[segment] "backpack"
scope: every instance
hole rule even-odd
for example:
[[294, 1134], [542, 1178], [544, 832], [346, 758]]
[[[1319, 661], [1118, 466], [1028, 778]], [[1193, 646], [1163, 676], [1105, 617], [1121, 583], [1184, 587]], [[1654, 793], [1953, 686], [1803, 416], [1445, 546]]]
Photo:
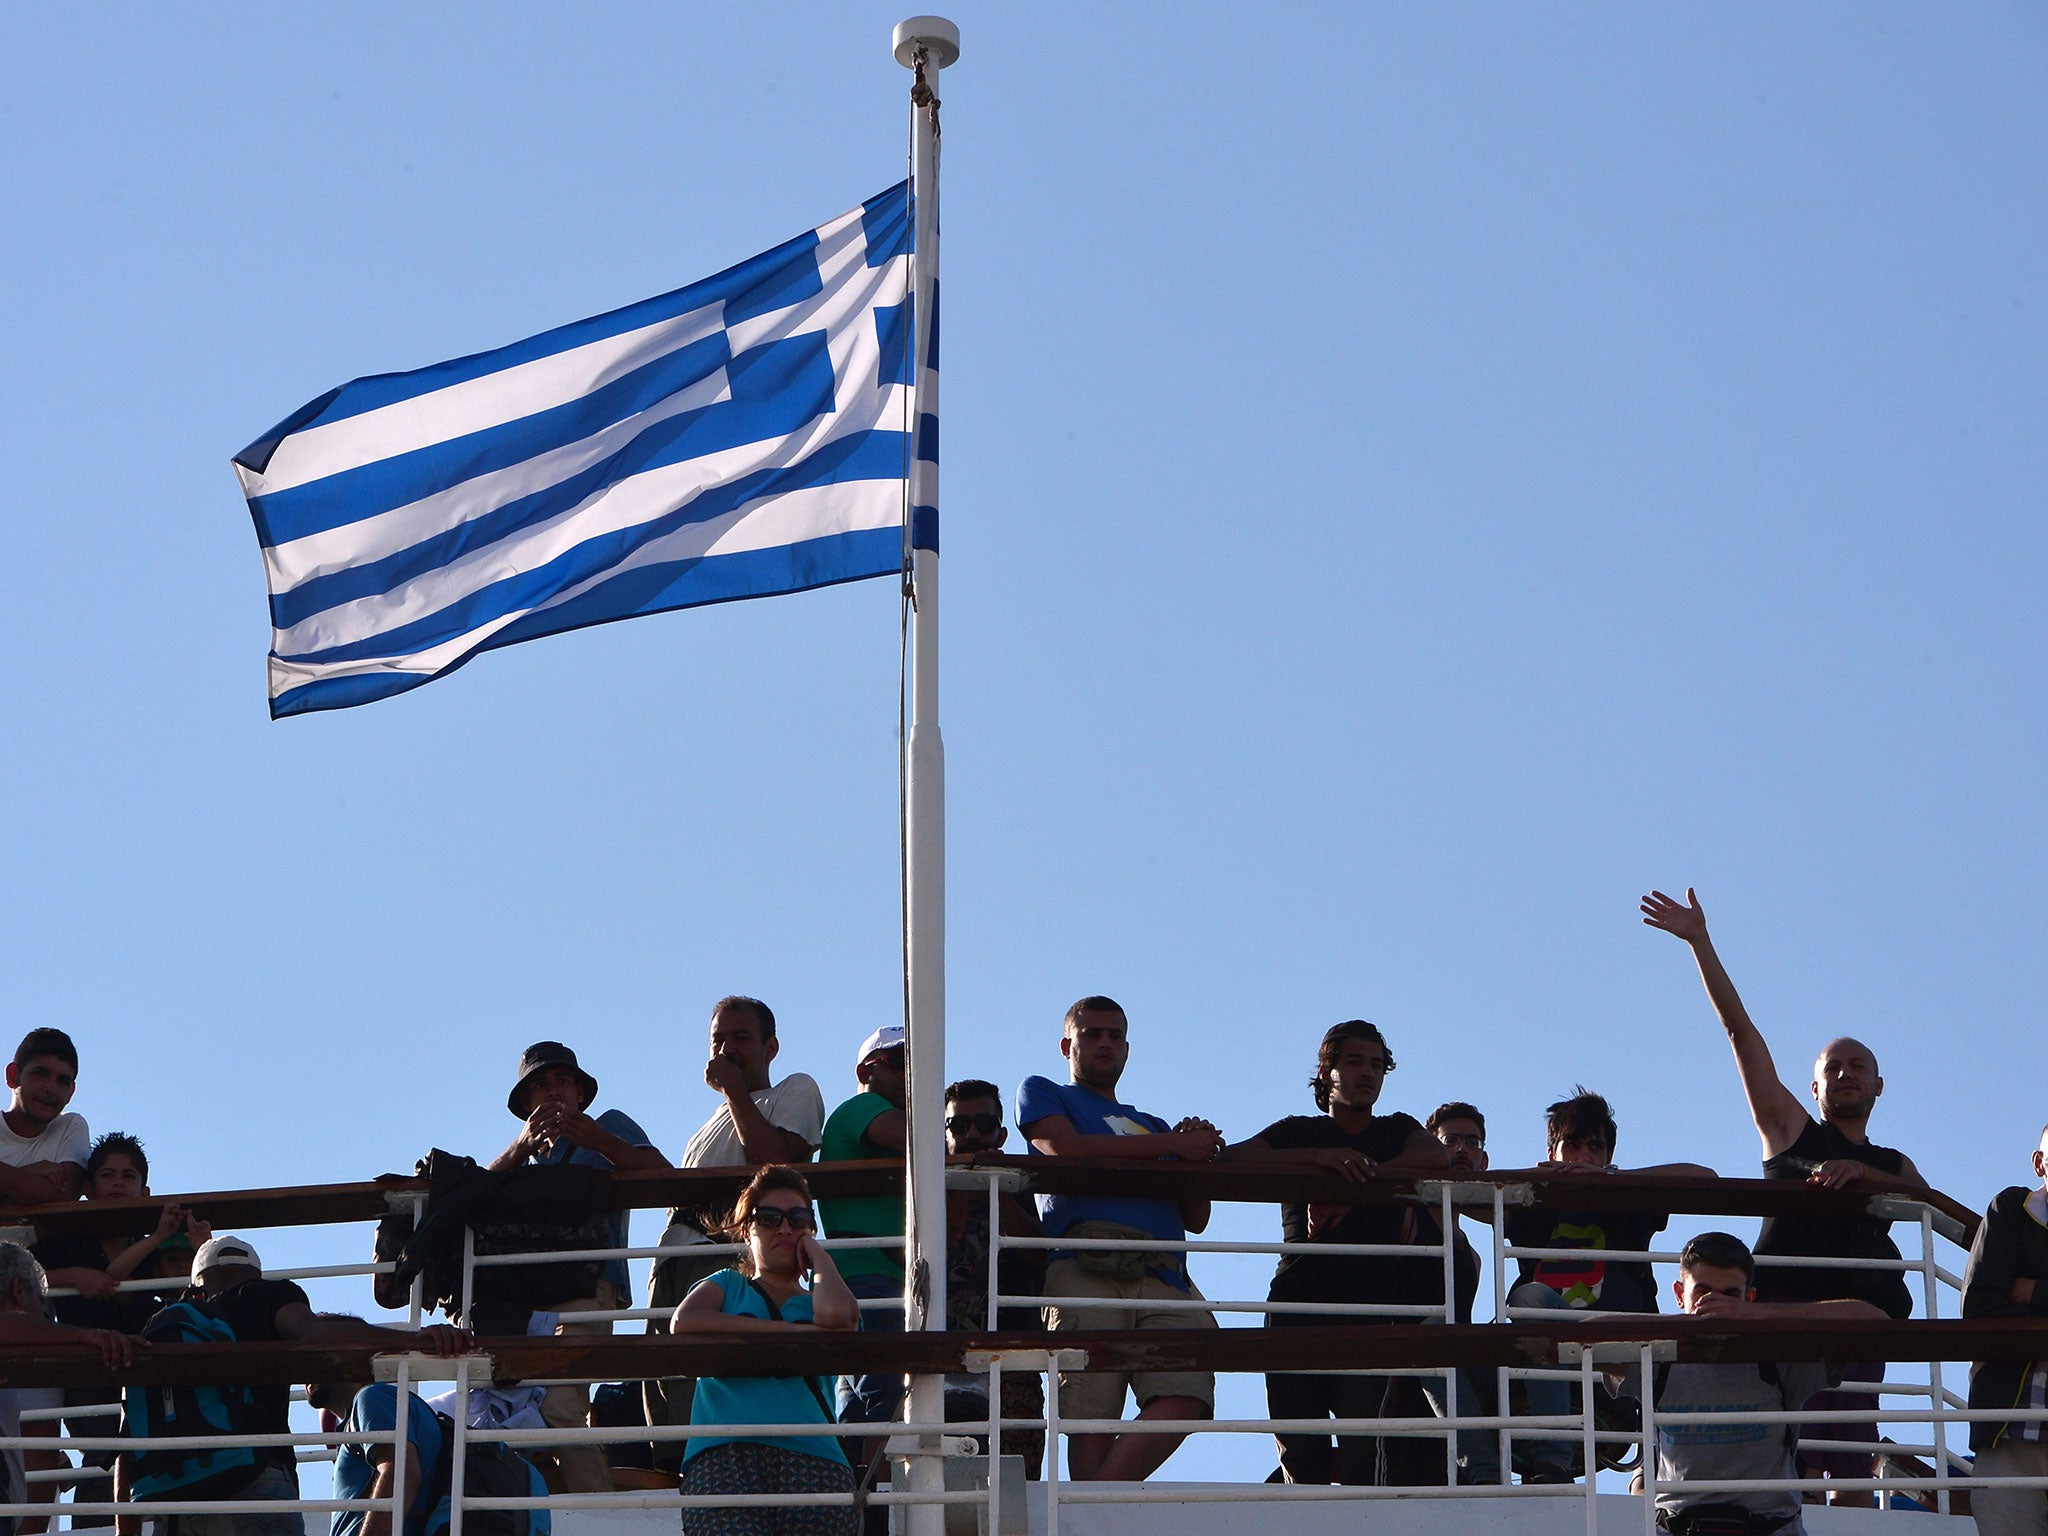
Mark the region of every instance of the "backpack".
[[[534, 1469], [520, 1454], [501, 1442], [470, 1440], [465, 1447], [464, 1498], [522, 1498], [534, 1496]], [[546, 1512], [528, 1509], [478, 1510], [465, 1508], [463, 1529], [472, 1536], [531, 1536], [536, 1512], [546, 1519]], [[442, 1434], [442, 1454], [436, 1458], [430, 1479], [429, 1528], [435, 1530], [434, 1521], [442, 1503], [451, 1496], [454, 1425], [448, 1415], [435, 1412]], [[437, 1528], [446, 1531], [446, 1523]]]
[[[132, 1496], [136, 1501], [229, 1498], [248, 1485], [268, 1463], [269, 1453], [247, 1446], [151, 1450], [146, 1443], [151, 1438], [262, 1433], [254, 1389], [246, 1386], [129, 1386], [124, 1393], [123, 1434], [144, 1443], [129, 1453], [132, 1458]], [[234, 1343], [237, 1337], [230, 1326], [198, 1304], [182, 1300], [161, 1308], [143, 1328], [141, 1337], [152, 1343], [193, 1344]]]

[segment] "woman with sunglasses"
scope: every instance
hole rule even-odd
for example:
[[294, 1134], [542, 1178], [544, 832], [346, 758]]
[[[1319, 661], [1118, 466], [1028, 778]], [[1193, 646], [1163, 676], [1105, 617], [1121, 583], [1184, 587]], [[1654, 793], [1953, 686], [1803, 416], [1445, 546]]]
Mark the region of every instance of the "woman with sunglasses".
[[[774, 1164], [760, 1169], [739, 1198], [728, 1232], [745, 1245], [734, 1267], [701, 1280], [675, 1309], [670, 1328], [677, 1335], [859, 1329], [859, 1305], [819, 1241], [808, 1183], [795, 1167]], [[686, 1495], [851, 1492], [855, 1477], [836, 1435], [748, 1438], [745, 1425], [835, 1423], [830, 1409], [831, 1377], [699, 1377], [695, 1385], [690, 1424], [731, 1432], [690, 1438], [686, 1443], [680, 1492]], [[811, 1505], [773, 1508], [755, 1507], [688, 1507], [681, 1512], [685, 1536], [852, 1536], [856, 1520], [851, 1505]]]

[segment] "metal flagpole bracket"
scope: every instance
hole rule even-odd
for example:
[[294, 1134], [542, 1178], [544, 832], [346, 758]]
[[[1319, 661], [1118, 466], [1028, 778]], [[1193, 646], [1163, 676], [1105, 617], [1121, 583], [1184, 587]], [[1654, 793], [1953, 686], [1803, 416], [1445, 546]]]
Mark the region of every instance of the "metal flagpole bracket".
[[921, 15], [906, 19], [895, 27], [892, 39], [892, 52], [897, 61], [906, 68], [915, 68], [916, 54], [922, 49], [933, 67], [941, 70], [952, 66], [960, 56], [960, 34], [957, 26], [948, 19], [933, 15]]
[[972, 1350], [963, 1353], [962, 1362], [964, 1370], [977, 1374], [986, 1373], [994, 1362], [1000, 1360], [1005, 1370], [1043, 1371], [1048, 1370], [1082, 1371], [1088, 1368], [1089, 1360], [1087, 1352], [1081, 1349], [1025, 1349], [996, 1351]]
[[1496, 1188], [1500, 1191], [1503, 1204], [1517, 1206], [1534, 1204], [1533, 1185], [1518, 1183], [1497, 1185], [1489, 1181], [1422, 1180], [1417, 1183], [1415, 1193], [1418, 1199], [1432, 1203], [1440, 1202], [1447, 1193], [1455, 1206], [1486, 1206], [1492, 1203]]
[[492, 1357], [486, 1353], [480, 1352], [465, 1356], [444, 1357], [416, 1352], [402, 1352], [372, 1356], [372, 1379], [377, 1382], [398, 1382], [402, 1373], [412, 1381], [435, 1380], [459, 1380], [459, 1366], [466, 1362], [473, 1366], [481, 1365], [483, 1369], [473, 1373], [481, 1376], [488, 1375], [494, 1368]]
[[1597, 1364], [1638, 1364], [1645, 1349], [1649, 1349], [1651, 1359], [1658, 1362], [1675, 1361], [1677, 1357], [1676, 1339], [1665, 1339], [1629, 1341], [1622, 1340], [1587, 1343], [1560, 1341], [1558, 1345], [1558, 1363], [1562, 1366], [1577, 1366], [1588, 1356]]
[[950, 1190], [982, 1190], [992, 1183], [999, 1190], [1006, 1192], [1017, 1192], [1025, 1189], [1025, 1175], [1021, 1169], [948, 1168], [946, 1172], [946, 1187]]

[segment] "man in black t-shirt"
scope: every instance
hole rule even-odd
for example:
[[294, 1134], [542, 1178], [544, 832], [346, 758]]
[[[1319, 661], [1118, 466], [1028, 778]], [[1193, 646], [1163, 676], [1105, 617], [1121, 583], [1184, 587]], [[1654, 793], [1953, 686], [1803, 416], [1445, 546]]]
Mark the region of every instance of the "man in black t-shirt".
[[[256, 1250], [240, 1238], [218, 1235], [203, 1244], [194, 1258], [191, 1300], [228, 1325], [239, 1341], [307, 1340], [333, 1342], [375, 1342], [394, 1352], [415, 1350], [449, 1356], [468, 1351], [472, 1340], [464, 1329], [434, 1324], [418, 1331], [378, 1327], [355, 1317], [314, 1313], [304, 1291], [292, 1281], [265, 1279]], [[304, 1517], [297, 1513], [272, 1514], [209, 1514], [177, 1516], [178, 1536], [305, 1536]], [[266, 1466], [232, 1497], [243, 1500], [299, 1498], [295, 1450], [285, 1445], [259, 1453]], [[289, 1434], [289, 1387], [281, 1384], [254, 1386], [256, 1433]]]
[[[1320, 1115], [1287, 1117], [1223, 1152], [1227, 1159], [1284, 1164], [1363, 1181], [1371, 1168], [1442, 1170], [1449, 1165], [1443, 1146], [1410, 1115], [1373, 1113], [1393, 1058], [1379, 1029], [1364, 1020], [1351, 1020], [1329, 1029], [1321, 1043], [1311, 1089]], [[1443, 1305], [1441, 1259], [1321, 1255], [1292, 1253], [1281, 1256], [1267, 1299], [1276, 1303], [1380, 1303], [1415, 1309], [1388, 1321], [1412, 1321]], [[1281, 1468], [1289, 1482], [1424, 1485], [1444, 1482], [1444, 1457], [1438, 1440], [1419, 1437], [1342, 1436], [1333, 1447], [1329, 1436], [1279, 1435]], [[1269, 1414], [1276, 1418], [1428, 1417], [1429, 1409], [1412, 1378], [1273, 1373], [1267, 1376]], [[1395, 1244], [1436, 1240], [1435, 1228], [1420, 1232], [1414, 1207], [1288, 1202], [1281, 1207], [1284, 1242]], [[1267, 1314], [1268, 1327], [1374, 1323], [1374, 1316], [1289, 1311]]]
[[[1828, 1043], [1816, 1060], [1809, 1090], [1819, 1114], [1817, 1121], [1777, 1072], [1769, 1047], [1748, 1013], [1709, 937], [1704, 911], [1690, 888], [1683, 904], [1655, 890], [1640, 901], [1643, 922], [1686, 941], [1729, 1041], [1761, 1144], [1765, 1179], [1803, 1182], [1820, 1188], [1919, 1193], [1929, 1186], [1905, 1154], [1870, 1142], [1866, 1126], [1885, 1085], [1871, 1048], [1846, 1036]], [[1838, 1220], [1801, 1216], [1766, 1217], [1753, 1253], [1760, 1259], [1788, 1255], [1897, 1261], [1901, 1255], [1889, 1235], [1889, 1221], [1873, 1218]], [[1772, 1300], [1859, 1299], [1873, 1304], [1895, 1319], [1910, 1316], [1912, 1303], [1902, 1270], [1766, 1265], [1759, 1273], [1758, 1293]], [[1802, 1476], [1868, 1478], [1872, 1457], [1856, 1452], [1816, 1452], [1800, 1450]], [[1817, 1425], [1815, 1434], [1830, 1439], [1878, 1441], [1875, 1422]], [[1826, 1393], [1808, 1405], [1814, 1409], [1879, 1405], [1873, 1395]], [[1873, 1362], [1844, 1365], [1845, 1380], [1880, 1380], [1884, 1366]], [[1833, 1502], [1868, 1506], [1869, 1493], [1835, 1494]]]
[[[1519, 1276], [1508, 1297], [1510, 1308], [1566, 1309], [1605, 1312], [1657, 1312], [1655, 1276], [1648, 1260], [1608, 1261], [1605, 1252], [1647, 1251], [1652, 1238], [1668, 1224], [1668, 1214], [1658, 1212], [1580, 1211], [1516, 1207], [1506, 1214], [1506, 1238], [1514, 1246], [1585, 1252], [1584, 1258], [1518, 1258]], [[1602, 1096], [1578, 1086], [1574, 1094], [1547, 1107], [1546, 1156], [1538, 1171], [1555, 1175], [1610, 1175], [1621, 1172], [1612, 1160], [1617, 1125], [1610, 1105]], [[1524, 1476], [1525, 1483], [1562, 1483], [1572, 1481], [1569, 1442], [1540, 1440], [1533, 1445], [1534, 1466]], [[1530, 1413], [1544, 1417], [1572, 1412], [1572, 1389], [1563, 1381], [1530, 1380], [1526, 1386]], [[1712, 1168], [1676, 1162], [1631, 1171], [1668, 1176], [1716, 1177]]]

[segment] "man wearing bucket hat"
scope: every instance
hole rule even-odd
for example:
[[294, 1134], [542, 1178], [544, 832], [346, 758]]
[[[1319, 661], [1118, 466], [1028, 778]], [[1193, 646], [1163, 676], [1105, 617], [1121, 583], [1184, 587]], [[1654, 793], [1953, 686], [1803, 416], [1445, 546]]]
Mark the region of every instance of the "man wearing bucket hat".
[[[506, 1106], [524, 1123], [518, 1136], [490, 1165], [493, 1169], [567, 1163], [604, 1169], [665, 1169], [672, 1166], [635, 1121], [615, 1108], [592, 1118], [588, 1112], [598, 1093], [598, 1081], [581, 1067], [573, 1050], [560, 1042], [542, 1041], [528, 1047], [520, 1059]], [[582, 1445], [556, 1447], [557, 1459], [570, 1492], [609, 1492], [613, 1486], [606, 1460], [598, 1447]], [[629, 1305], [630, 1280], [624, 1259], [607, 1260], [592, 1297], [559, 1302], [558, 1311], [614, 1311]], [[548, 1388], [540, 1409], [551, 1428], [584, 1427], [589, 1419], [588, 1387], [564, 1385]], [[561, 1322], [557, 1333], [610, 1334], [610, 1320]], [[619, 1210], [611, 1214], [611, 1245], [622, 1248], [628, 1244], [629, 1211]]]

